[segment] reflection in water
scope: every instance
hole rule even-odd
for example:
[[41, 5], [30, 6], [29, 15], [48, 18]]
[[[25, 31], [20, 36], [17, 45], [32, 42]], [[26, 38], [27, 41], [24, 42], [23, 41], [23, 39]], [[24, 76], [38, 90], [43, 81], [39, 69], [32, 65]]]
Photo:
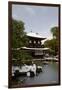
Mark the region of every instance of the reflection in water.
[[59, 76], [58, 72], [59, 74], [58, 69], [58, 64], [56, 63], [51, 63], [47, 65], [43, 65], [42, 67], [43, 67], [42, 71], [44, 71], [40, 73], [34, 77], [30, 78], [31, 77], [19, 77], [18, 79], [20, 82], [23, 81], [22, 84], [25, 85], [23, 84], [28, 85], [42, 84], [55, 84], [53, 83], [57, 84], [59, 80], [58, 79], [58, 74]]

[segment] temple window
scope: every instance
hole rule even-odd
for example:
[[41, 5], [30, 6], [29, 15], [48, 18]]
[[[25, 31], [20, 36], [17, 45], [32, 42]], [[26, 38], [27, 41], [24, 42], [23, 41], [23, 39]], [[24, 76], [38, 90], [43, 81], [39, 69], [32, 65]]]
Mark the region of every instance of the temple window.
[[30, 43], [32, 43], [31, 39], [29, 42]]
[[40, 44], [40, 41], [38, 41], [38, 44]]
[[36, 42], [37, 41], [34, 41], [34, 45]]

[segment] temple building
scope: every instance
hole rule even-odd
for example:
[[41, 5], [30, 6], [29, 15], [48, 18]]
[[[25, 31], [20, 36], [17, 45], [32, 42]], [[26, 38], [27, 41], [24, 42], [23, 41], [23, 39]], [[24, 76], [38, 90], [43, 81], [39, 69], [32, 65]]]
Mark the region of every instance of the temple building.
[[28, 41], [28, 45], [26, 47], [22, 47], [23, 50], [27, 50], [31, 55], [33, 58], [34, 59], [44, 59], [42, 58], [46, 55], [46, 51], [48, 55], [48, 52], [49, 48], [44, 48], [44, 44], [43, 46], [42, 41], [46, 39], [47, 38], [44, 38], [40, 35], [37, 33], [29, 32], [31, 33], [27, 33]]

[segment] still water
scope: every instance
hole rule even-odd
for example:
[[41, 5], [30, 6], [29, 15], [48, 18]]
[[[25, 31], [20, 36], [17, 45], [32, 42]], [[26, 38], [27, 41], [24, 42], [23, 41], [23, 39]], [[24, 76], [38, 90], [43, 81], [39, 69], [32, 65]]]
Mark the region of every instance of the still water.
[[58, 81], [59, 74], [58, 67], [58, 63], [50, 63], [47, 65], [42, 65], [42, 72], [35, 76], [30, 78], [31, 77], [19, 77], [18, 81], [19, 79], [19, 81], [24, 80], [23, 85], [29, 85], [42, 84], [58, 84], [59, 79]]

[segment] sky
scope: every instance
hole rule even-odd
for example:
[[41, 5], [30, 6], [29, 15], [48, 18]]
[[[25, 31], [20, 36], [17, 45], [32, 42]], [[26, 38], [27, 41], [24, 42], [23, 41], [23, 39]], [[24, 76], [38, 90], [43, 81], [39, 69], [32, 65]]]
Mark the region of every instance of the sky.
[[32, 31], [34, 33], [38, 33], [44, 38], [51, 39], [52, 37], [51, 31], [50, 31], [52, 27], [57, 26], [58, 26], [58, 7], [44, 6], [34, 6], [26, 5], [22, 5], [18, 4], [20, 5], [13, 4], [12, 7], [12, 18], [20, 21], [20, 20], [24, 22], [25, 30], [27, 32], [31, 32]]

